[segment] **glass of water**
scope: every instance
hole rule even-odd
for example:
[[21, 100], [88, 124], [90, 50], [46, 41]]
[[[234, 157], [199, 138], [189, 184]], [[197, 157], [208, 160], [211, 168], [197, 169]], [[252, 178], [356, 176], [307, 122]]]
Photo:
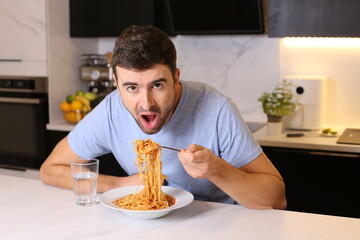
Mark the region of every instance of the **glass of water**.
[[91, 206], [99, 203], [97, 196], [97, 182], [99, 167], [99, 160], [95, 159], [77, 159], [79, 160], [74, 160], [70, 162], [71, 167], [71, 171], [73, 182], [74, 193], [76, 205], [81, 206]]

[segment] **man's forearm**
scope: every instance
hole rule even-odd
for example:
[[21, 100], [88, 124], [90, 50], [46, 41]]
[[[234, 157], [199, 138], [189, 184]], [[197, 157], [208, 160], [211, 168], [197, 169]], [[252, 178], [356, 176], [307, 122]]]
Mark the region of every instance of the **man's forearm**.
[[[51, 166], [42, 166], [40, 173], [42, 181], [46, 184], [66, 189], [73, 189], [73, 185], [71, 173], [70, 166], [64, 165], [55, 165]], [[132, 176], [124, 177], [119, 177], [100, 174], [99, 173], [97, 187], [97, 192], [101, 193], [114, 188], [125, 186], [137, 185], [139, 183], [139, 179], [137, 174]]]
[[234, 167], [224, 161], [219, 175], [214, 176], [208, 179], [211, 181], [236, 201], [240, 204], [246, 207], [256, 209], [267, 209], [271, 208], [282, 209], [286, 208], [285, 188], [284, 183], [281, 179], [276, 176], [266, 173], [248, 173]]
[[67, 189], [73, 189], [72, 180], [70, 169], [70, 166], [64, 165], [51, 165], [51, 166], [45, 162], [46, 163], [42, 165], [40, 169], [40, 177], [43, 182], [43, 183], [57, 187]]

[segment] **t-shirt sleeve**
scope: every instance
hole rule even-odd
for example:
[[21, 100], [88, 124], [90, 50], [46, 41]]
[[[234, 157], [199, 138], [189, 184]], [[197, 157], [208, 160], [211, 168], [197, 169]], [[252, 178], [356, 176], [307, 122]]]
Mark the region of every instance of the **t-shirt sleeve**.
[[100, 156], [105, 154], [111, 152], [109, 148], [107, 139], [108, 137], [108, 118], [110, 109], [109, 104], [110, 98], [105, 98], [104, 100], [77, 124], [73, 130], [69, 133], [68, 138], [68, 142], [70, 147], [75, 153], [81, 157], [86, 158], [90, 158]]
[[251, 132], [243, 120], [239, 111], [236, 105], [230, 100], [225, 103], [220, 112], [218, 126], [219, 131], [220, 149], [220, 153], [221, 157], [237, 168], [241, 167], [249, 163], [257, 158], [261, 154], [262, 150], [260, 146], [254, 138]]

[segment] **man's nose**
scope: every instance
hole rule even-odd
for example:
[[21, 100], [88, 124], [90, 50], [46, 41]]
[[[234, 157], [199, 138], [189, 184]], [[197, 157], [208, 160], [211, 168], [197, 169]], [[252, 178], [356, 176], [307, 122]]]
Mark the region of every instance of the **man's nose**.
[[152, 95], [150, 91], [143, 91], [140, 97], [140, 104], [142, 108], [146, 111], [149, 111], [154, 104], [154, 101]]

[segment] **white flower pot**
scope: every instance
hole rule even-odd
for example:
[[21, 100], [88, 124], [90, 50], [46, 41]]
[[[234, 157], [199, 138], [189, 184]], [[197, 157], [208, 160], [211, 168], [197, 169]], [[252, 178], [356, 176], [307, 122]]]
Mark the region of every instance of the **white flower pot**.
[[283, 123], [281, 122], [267, 122], [267, 135], [272, 136], [281, 135], [283, 127]]
[[267, 135], [272, 136], [280, 135], [282, 133], [283, 127], [283, 123], [282, 121], [283, 117], [279, 117], [267, 115], [268, 120], [267, 125]]

